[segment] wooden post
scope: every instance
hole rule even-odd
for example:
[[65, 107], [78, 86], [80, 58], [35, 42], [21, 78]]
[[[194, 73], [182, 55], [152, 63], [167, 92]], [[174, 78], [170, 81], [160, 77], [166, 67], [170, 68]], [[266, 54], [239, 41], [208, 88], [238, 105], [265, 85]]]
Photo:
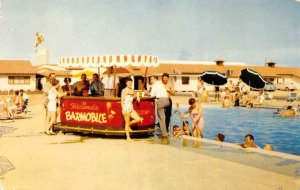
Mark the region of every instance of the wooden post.
[[142, 91], [144, 91], [144, 88], [147, 77], [148, 67], [146, 67], [144, 78], [142, 85]]

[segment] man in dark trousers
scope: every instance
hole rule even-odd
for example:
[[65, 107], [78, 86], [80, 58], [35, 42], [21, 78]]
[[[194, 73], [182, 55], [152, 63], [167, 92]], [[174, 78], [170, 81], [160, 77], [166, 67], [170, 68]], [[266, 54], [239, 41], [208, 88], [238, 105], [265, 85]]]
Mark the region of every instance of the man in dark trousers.
[[166, 107], [165, 112], [165, 116], [166, 128], [167, 132], [169, 132], [169, 128], [170, 120], [172, 113], [172, 101], [171, 96], [175, 95], [175, 91], [172, 84], [170, 84], [169, 79], [169, 75], [168, 73], [164, 73], [162, 76], [162, 82], [164, 85], [166, 89], [168, 94], [169, 102], [170, 103], [168, 107]]
[[151, 96], [156, 98], [155, 103], [156, 101], [156, 104], [158, 120], [160, 126], [161, 132], [161, 136], [163, 137], [167, 137], [168, 135], [166, 128], [165, 121], [165, 110], [169, 105], [169, 101], [168, 94], [165, 88], [163, 83], [160, 81], [159, 81], [157, 76], [151, 76], [150, 78], [150, 82], [152, 86], [151, 88], [150, 95]]

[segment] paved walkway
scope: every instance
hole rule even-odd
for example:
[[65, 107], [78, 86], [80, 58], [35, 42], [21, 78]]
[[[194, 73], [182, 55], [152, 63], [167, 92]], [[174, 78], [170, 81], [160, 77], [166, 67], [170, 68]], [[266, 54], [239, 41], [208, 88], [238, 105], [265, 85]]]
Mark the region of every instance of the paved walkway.
[[4, 156], [12, 163], [15, 168], [2, 176], [1, 182], [5, 190], [62, 190], [68, 190], [83, 189], [88, 190], [111, 189], [209, 189], [247, 190], [260, 189], [266, 190], [287, 189], [296, 190], [300, 188], [300, 182], [289, 176], [229, 161], [195, 152], [187, 151], [183, 148], [178, 148], [168, 145], [154, 143], [148, 139], [137, 139], [132, 142], [127, 142], [123, 139], [99, 138], [60, 134], [53, 136], [48, 136], [42, 133], [44, 117], [42, 106], [38, 105], [31, 105], [29, 119], [19, 119], [13, 122], [9, 121], [1, 121], [1, 125], [18, 128], [11, 133], [4, 134], [0, 139], [0, 156]]

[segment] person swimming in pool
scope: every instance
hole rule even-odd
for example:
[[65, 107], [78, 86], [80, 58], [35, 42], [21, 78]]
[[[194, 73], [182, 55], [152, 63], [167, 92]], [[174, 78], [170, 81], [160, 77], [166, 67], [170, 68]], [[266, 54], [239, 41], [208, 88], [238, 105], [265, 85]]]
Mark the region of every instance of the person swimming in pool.
[[215, 140], [220, 142], [224, 142], [225, 138], [225, 135], [221, 134], [223, 133], [218, 133], [216, 136]]
[[246, 148], [250, 147], [254, 148], [258, 148], [260, 147], [255, 144], [253, 135], [249, 134], [246, 134], [245, 137], [245, 142], [241, 144], [239, 144], [241, 147]]
[[264, 150], [273, 151], [273, 146], [269, 144], [266, 144], [263, 148]]
[[288, 106], [287, 109], [288, 110], [285, 110], [282, 114], [282, 116], [287, 117], [297, 116], [298, 114], [294, 111], [296, 110], [292, 109], [292, 106]]
[[279, 109], [277, 109], [275, 113], [274, 111], [274, 115], [281, 115], [281, 110]]

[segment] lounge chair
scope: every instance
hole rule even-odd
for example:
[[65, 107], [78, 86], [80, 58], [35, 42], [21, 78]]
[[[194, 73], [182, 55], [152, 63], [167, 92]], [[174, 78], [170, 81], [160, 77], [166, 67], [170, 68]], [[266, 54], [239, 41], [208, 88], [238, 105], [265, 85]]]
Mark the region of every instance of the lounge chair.
[[287, 101], [292, 102], [298, 100], [298, 98], [297, 93], [293, 92], [291, 93], [290, 93], [289, 97], [288, 95]]
[[8, 107], [6, 103], [2, 102], [0, 104], [0, 118], [3, 119], [12, 119], [14, 118], [13, 114], [9, 108]]
[[267, 93], [269, 92], [264, 92], [262, 101], [260, 103], [265, 105], [269, 105], [271, 101], [273, 98], [272, 94]]
[[271, 100], [272, 99], [272, 95], [271, 97], [270, 94], [265, 92], [264, 95], [264, 99], [267, 100]]

